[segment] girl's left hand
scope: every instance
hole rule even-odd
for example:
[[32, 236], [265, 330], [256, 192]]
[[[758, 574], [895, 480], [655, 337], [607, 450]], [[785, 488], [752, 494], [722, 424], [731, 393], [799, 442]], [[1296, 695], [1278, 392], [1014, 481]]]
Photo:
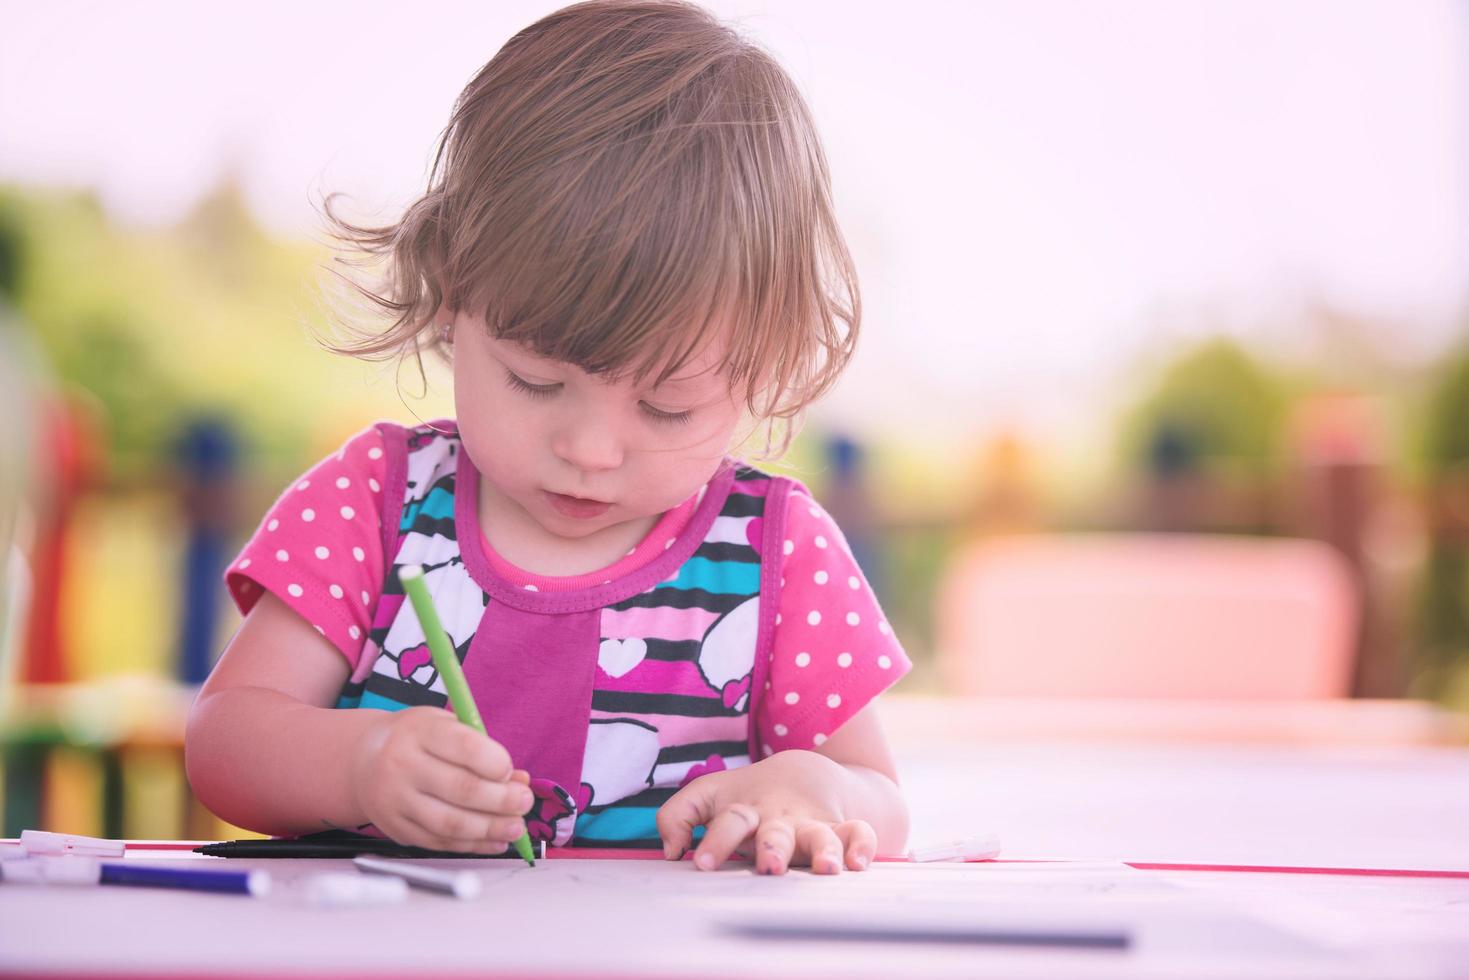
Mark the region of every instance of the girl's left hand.
[[702, 870], [714, 870], [737, 850], [752, 854], [757, 873], [782, 875], [791, 865], [808, 865], [817, 874], [837, 874], [845, 868], [864, 871], [876, 855], [877, 836], [866, 820], [848, 819], [843, 811], [842, 781], [851, 777], [841, 764], [816, 752], [787, 749], [749, 766], [699, 776], [661, 806], [656, 819], [667, 860], [679, 860], [692, 842], [694, 828], [703, 824], [707, 830], [695, 853], [695, 865]]

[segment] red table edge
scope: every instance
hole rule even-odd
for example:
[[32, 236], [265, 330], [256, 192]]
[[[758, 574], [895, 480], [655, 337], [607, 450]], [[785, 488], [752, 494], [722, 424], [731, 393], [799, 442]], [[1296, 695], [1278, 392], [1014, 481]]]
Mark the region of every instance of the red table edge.
[[[1266, 865], [1124, 861], [1127, 866], [1140, 870], [1162, 871], [1218, 872], [1420, 878], [1469, 879], [1469, 869], [1418, 869]], [[548, 848], [544, 859], [664, 860], [659, 851], [636, 849], [585, 848]], [[164, 851], [189, 850], [215, 841], [140, 840], [126, 842], [127, 851]], [[997, 864], [1072, 863], [1067, 859], [1010, 859], [1000, 858], [975, 863], [990, 863]], [[877, 861], [907, 863], [905, 857], [879, 857]], [[0, 843], [18, 843], [18, 839], [2, 839]]]

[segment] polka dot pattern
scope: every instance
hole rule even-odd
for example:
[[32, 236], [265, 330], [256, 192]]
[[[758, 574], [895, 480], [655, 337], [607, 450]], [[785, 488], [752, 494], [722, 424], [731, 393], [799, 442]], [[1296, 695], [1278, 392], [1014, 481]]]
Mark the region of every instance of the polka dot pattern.
[[338, 648], [354, 668], [368, 630], [383, 572], [380, 518], [387, 463], [381, 437], [375, 429], [366, 429], [292, 483], [265, 516], [260, 527], [225, 574], [226, 585], [241, 614], [249, 612], [265, 590], [275, 594]]
[[907, 673], [911, 666], [834, 520], [812, 500], [803, 487], [795, 487], [788, 500], [781, 575], [781, 591], [769, 669], [771, 693], [760, 699], [755, 720], [761, 742], [776, 750], [820, 748], [846, 722]]
[[[833, 519], [798, 485], [789, 496], [778, 573], [780, 595], [768, 673], [756, 712], [757, 742], [769, 752], [793, 748], [819, 748], [851, 718], [905, 675], [912, 667]], [[264, 590], [276, 595], [338, 648], [353, 668], [369, 631], [383, 573], [380, 519], [388, 460], [379, 433], [368, 428], [289, 485], [226, 574], [226, 584], [241, 613], [248, 613]], [[661, 554], [667, 531], [650, 545]]]

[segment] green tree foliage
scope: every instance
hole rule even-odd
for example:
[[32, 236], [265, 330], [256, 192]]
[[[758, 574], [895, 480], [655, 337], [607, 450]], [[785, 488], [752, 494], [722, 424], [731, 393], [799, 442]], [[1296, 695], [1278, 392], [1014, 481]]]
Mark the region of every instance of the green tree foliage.
[[[152, 230], [121, 228], [110, 221], [93, 195], [0, 186], [0, 219], [10, 225], [25, 261], [12, 266], [15, 304], [62, 384], [84, 389], [101, 404], [111, 480], [125, 484], [147, 476], [166, 453], [185, 418], [200, 414], [229, 415], [259, 454], [252, 470], [264, 481], [283, 482], [332, 440], [376, 418], [405, 416], [390, 370], [323, 352], [309, 330], [326, 322], [319, 275], [328, 255], [318, 246], [273, 238], [254, 222], [238, 185], [227, 179], [174, 227]], [[441, 403], [421, 412], [443, 415]]]
[[1155, 385], [1124, 418], [1121, 437], [1123, 457], [1131, 471], [1154, 464], [1161, 442], [1173, 441], [1181, 452], [1191, 453], [1201, 467], [1220, 476], [1266, 477], [1277, 470], [1282, 460], [1285, 421], [1289, 400], [1286, 384], [1231, 339], [1213, 338], [1183, 353], [1163, 370]]
[[1469, 498], [1469, 349], [1449, 361], [1428, 401], [1421, 444], [1422, 466], [1429, 493], [1445, 501], [1457, 498], [1461, 505], [1440, 509], [1441, 514], [1459, 527], [1432, 527], [1420, 607], [1415, 686], [1419, 694], [1469, 701], [1469, 589], [1469, 524], [1462, 516], [1463, 501]]

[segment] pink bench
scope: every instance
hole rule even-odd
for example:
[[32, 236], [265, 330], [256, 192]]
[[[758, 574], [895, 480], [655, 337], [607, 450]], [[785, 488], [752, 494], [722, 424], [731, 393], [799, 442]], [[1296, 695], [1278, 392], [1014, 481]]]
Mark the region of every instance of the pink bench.
[[1178, 534], [1076, 534], [1023, 536], [987, 540], [960, 552], [941, 582], [935, 609], [939, 660], [948, 694], [997, 696], [1230, 698], [1237, 699], [1340, 698], [1348, 693], [1359, 614], [1357, 588], [1347, 561], [1329, 546], [1309, 540]]

